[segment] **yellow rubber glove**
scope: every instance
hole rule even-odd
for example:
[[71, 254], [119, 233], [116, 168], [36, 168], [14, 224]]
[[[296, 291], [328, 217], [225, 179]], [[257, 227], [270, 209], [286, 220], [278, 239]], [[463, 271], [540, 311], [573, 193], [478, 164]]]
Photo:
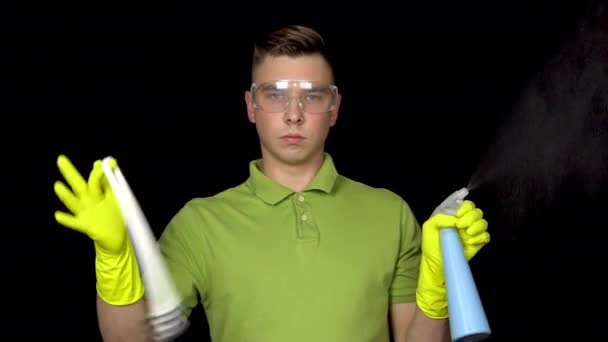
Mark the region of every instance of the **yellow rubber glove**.
[[456, 227], [463, 244], [463, 250], [468, 261], [485, 245], [490, 241], [490, 235], [487, 231], [488, 223], [483, 217], [483, 211], [475, 206], [473, 202], [465, 199], [454, 217], [443, 213], [437, 213], [422, 224], [422, 252], [418, 285], [417, 290], [417, 303], [421, 310], [429, 317], [436, 319], [448, 318], [448, 307], [444, 276], [440, 240], [440, 228], [447, 227]]
[[85, 234], [93, 240], [96, 254], [95, 263], [97, 286], [97, 291], [100, 297], [106, 302], [113, 305], [125, 305], [134, 303], [143, 297], [144, 289], [135, 255], [127, 233], [126, 227], [115, 198], [104, 175], [100, 160], [95, 162], [87, 183], [81, 175], [66, 156], [60, 155], [57, 160], [57, 166], [70, 188], [60, 181], [55, 182], [54, 189], [57, 196], [72, 214], [60, 211], [55, 212], [55, 219], [59, 224]]

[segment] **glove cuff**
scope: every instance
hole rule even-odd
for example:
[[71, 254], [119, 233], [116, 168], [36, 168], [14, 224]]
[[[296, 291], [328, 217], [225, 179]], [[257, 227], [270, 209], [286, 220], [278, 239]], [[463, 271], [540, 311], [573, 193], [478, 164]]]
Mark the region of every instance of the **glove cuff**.
[[419, 308], [429, 317], [435, 319], [444, 319], [448, 317], [448, 305], [445, 284], [445, 279], [441, 268], [430, 262], [423, 256], [421, 260], [418, 284], [416, 291], [416, 301]]
[[95, 265], [97, 283], [96, 284], [97, 293], [104, 302], [113, 305], [128, 305], [136, 302], [142, 298], [144, 293], [144, 287], [141, 279], [136, 257], [133, 250], [130, 240], [127, 240], [126, 247], [120, 254], [109, 254], [96, 244], [95, 245], [96, 254]]

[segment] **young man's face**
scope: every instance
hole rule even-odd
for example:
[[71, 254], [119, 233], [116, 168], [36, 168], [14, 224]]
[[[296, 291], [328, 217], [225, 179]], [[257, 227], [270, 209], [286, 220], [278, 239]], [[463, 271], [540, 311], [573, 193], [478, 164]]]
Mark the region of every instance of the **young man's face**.
[[[332, 74], [329, 66], [321, 55], [311, 55], [298, 57], [267, 57], [257, 68], [254, 74], [255, 89], [253, 94], [248, 90], [245, 95], [249, 121], [255, 124], [260, 139], [263, 156], [269, 157], [290, 165], [300, 165], [323, 154], [325, 143], [329, 130], [336, 122], [341, 97], [331, 92], [329, 86], [333, 84]], [[275, 82], [285, 80], [294, 82]], [[311, 82], [297, 82], [302, 80]]]

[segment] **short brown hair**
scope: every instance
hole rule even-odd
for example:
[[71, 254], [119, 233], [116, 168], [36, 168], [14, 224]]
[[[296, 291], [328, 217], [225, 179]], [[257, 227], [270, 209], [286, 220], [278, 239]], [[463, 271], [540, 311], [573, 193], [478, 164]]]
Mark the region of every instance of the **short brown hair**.
[[319, 32], [309, 27], [297, 25], [288, 25], [265, 33], [259, 36], [255, 39], [253, 52], [252, 67], [252, 78], [257, 66], [268, 56], [276, 57], [281, 56], [297, 57], [306, 55], [319, 54], [325, 59], [333, 73], [333, 68], [324, 39]]

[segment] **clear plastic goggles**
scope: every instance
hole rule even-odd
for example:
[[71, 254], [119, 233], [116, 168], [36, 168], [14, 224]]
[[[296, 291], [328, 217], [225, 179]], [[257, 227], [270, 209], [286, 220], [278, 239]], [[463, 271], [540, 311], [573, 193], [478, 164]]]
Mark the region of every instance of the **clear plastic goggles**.
[[338, 92], [337, 86], [333, 85], [303, 80], [279, 80], [277, 81], [271, 81], [258, 84], [254, 83], [251, 86], [251, 91], [254, 108], [269, 113], [285, 113], [294, 97], [298, 100], [298, 108], [303, 112], [313, 114], [327, 113], [335, 109], [337, 104]]

